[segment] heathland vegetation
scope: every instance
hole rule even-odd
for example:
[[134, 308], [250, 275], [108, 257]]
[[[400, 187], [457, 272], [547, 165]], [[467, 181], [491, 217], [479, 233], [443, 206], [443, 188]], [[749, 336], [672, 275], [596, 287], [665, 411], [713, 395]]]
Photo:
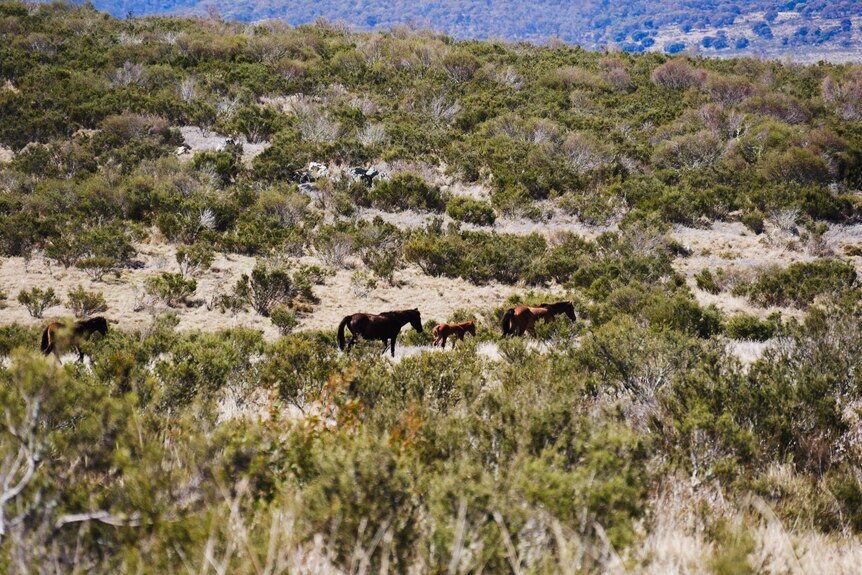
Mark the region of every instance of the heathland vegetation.
[[214, 11], [232, 19], [247, 21], [281, 19], [294, 25], [309, 24], [322, 17], [363, 31], [410, 24], [441, 30], [458, 38], [501, 38], [511, 41], [546, 41], [553, 38], [591, 48], [616, 46], [629, 52], [701, 50], [713, 54], [784, 50], [790, 49], [795, 57], [838, 48], [859, 49], [859, 15], [862, 8], [858, 0], [792, 0], [781, 2], [773, 0], [719, 0], [681, 3], [657, 0], [636, 0], [608, 8], [608, 3], [594, 0], [567, 1], [503, 0], [480, 2], [456, 0], [432, 0], [421, 2], [382, 2], [347, 0], [323, 0], [290, 2], [227, 0], [94, 0], [94, 6], [119, 17], [173, 13], [202, 15]]
[[[236, 24], [210, 19], [146, 18], [116, 20], [87, 6], [1, 2], [0, 12], [0, 259], [49, 262], [56, 281], [0, 293], [0, 308], [17, 306], [38, 319], [61, 305], [78, 316], [124, 317], [108, 295], [133, 269], [147, 273], [134, 306], [161, 311], [144, 327], [115, 323], [83, 344], [88, 362], [59, 364], [38, 354], [40, 321], [0, 326], [0, 571], [19, 572], [544, 572], [854, 572], [860, 562], [862, 521], [862, 306], [856, 272], [859, 247], [835, 254], [824, 239], [837, 226], [859, 223], [862, 172], [862, 67], [846, 65], [803, 66], [751, 59], [721, 61], [453, 39], [429, 32], [352, 33], [331, 25]], [[432, 350], [430, 329], [400, 336], [411, 352], [390, 361], [374, 343], [339, 352], [334, 330], [299, 329], [302, 319], [317, 312], [320, 286], [348, 267], [358, 290], [397, 282], [407, 268], [444, 281], [502, 285], [517, 293], [502, 307], [479, 307], [456, 290], [429, 295], [459, 301], [457, 313], [423, 321], [476, 321], [477, 335], [444, 352]], [[747, 269], [705, 268], [688, 281], [676, 263], [693, 255], [667, 232], [674, 225], [709, 227], [711, 221], [735, 222], [754, 238], [776, 231], [799, 261]], [[535, 340], [499, 338], [499, 318], [508, 304], [545, 302], [551, 294], [574, 301], [578, 320], [539, 324]], [[255, 265], [206, 294], [198, 286], [223, 256], [254, 258]], [[217, 331], [178, 330], [179, 316], [192, 305], [213, 316]], [[571, 231], [543, 232], [553, 213], [601, 230], [588, 239]], [[742, 298], [751, 313], [730, 315], [697, 299], [695, 290], [710, 297]], [[147, 268], [139, 252], [151, 244], [170, 245], [176, 260]], [[230, 323], [237, 313], [255, 313], [259, 326], [276, 326], [279, 338]], [[760, 357], [742, 362], [732, 348], [741, 341], [769, 341]], [[535, 234], [497, 229], [501, 220], [530, 222]], [[219, 140], [218, 147], [198, 148], [197, 138]], [[72, 270], [90, 281], [63, 284]]]

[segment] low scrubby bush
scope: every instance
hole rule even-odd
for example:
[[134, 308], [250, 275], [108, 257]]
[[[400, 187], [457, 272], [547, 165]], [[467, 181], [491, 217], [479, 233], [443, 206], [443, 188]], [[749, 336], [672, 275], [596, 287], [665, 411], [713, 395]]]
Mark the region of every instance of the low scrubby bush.
[[780, 320], [771, 317], [766, 320], [762, 320], [756, 316], [745, 314], [739, 314], [728, 319], [724, 326], [724, 330], [727, 336], [733, 339], [757, 341], [765, 341], [773, 337], [777, 330], [777, 325]]
[[197, 289], [197, 282], [193, 279], [186, 279], [182, 274], [176, 273], [164, 272], [158, 275], [149, 277], [145, 281], [145, 288], [148, 293], [170, 307], [175, 307], [181, 304], [187, 303], [188, 298], [192, 296]]
[[710, 270], [705, 268], [695, 275], [695, 279], [697, 287], [702, 290], [712, 294], [718, 294], [721, 290], [720, 286], [717, 283], [715, 278]]
[[67, 295], [68, 305], [76, 317], [87, 317], [107, 310], [108, 306], [103, 294], [100, 292], [89, 292], [80, 285], [76, 288], [69, 291]]
[[477, 225], [486, 226], [493, 225], [496, 219], [496, 215], [491, 205], [486, 202], [458, 196], [448, 199], [446, 206], [446, 213], [452, 218], [456, 220]]
[[205, 242], [198, 242], [190, 246], [179, 246], [176, 251], [176, 259], [182, 274], [186, 278], [196, 276], [208, 270], [211, 266], [214, 259], [214, 251], [211, 245]]
[[365, 205], [388, 211], [411, 209], [426, 211], [440, 212], [446, 206], [439, 188], [430, 185], [420, 178], [411, 174], [397, 175], [391, 179], [380, 182], [370, 188], [358, 187], [351, 187], [351, 191], [358, 194], [353, 198], [360, 205]]
[[318, 269], [302, 268], [292, 274], [288, 268], [272, 268], [259, 262], [250, 274], [243, 274], [234, 287], [233, 293], [228, 295], [224, 301], [231, 307], [243, 307], [249, 305], [262, 316], [268, 317], [275, 306], [282, 304], [289, 307], [293, 305], [295, 300], [313, 303], [314, 299], [312, 284], [322, 282], [322, 271]]
[[[405, 246], [405, 259], [418, 265], [429, 275], [452, 277], [462, 277], [473, 283], [482, 284], [492, 280], [511, 284], [529, 276], [531, 269], [542, 257], [546, 248], [546, 241], [538, 234], [523, 236], [490, 234], [481, 232], [448, 233], [444, 235], [427, 232], [409, 239]], [[541, 282], [547, 278], [534, 276], [534, 281]]]
[[282, 305], [271, 310], [270, 317], [272, 324], [278, 329], [279, 333], [283, 336], [289, 335], [296, 327], [299, 323], [295, 313]]
[[805, 307], [811, 304], [817, 296], [828, 294], [836, 294], [852, 288], [856, 285], [857, 273], [852, 265], [831, 259], [822, 259], [816, 261], [795, 263], [784, 269], [772, 267], [761, 270], [754, 282], [747, 286], [739, 284], [738, 289], [747, 295], [752, 302], [762, 306], [786, 306]]
[[61, 301], [56, 295], [53, 288], [41, 289], [43, 288], [34, 287], [28, 290], [20, 290], [17, 296], [17, 301], [25, 307], [30, 315], [35, 318], [42, 318], [45, 310], [55, 306], [60, 305]]

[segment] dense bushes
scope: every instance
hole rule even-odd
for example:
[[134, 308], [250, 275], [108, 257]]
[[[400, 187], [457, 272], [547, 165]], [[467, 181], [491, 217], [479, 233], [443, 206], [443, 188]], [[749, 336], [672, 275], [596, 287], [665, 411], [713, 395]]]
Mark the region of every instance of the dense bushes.
[[746, 294], [753, 302], [763, 306], [788, 306], [805, 307], [813, 303], [816, 297], [825, 294], [835, 294], [855, 286], [857, 274], [853, 266], [836, 260], [823, 259], [812, 262], [802, 262], [791, 264], [787, 269], [771, 268], [762, 270], [755, 281], [748, 286], [740, 284], [737, 289]]
[[[0, 327], [0, 434], [1, 484], [13, 485], [31, 472], [22, 489], [1, 493], [0, 567], [25, 571], [38, 564], [93, 571], [276, 571], [287, 564], [346, 571], [531, 572], [647, 568], [653, 553], [639, 548], [664, 518], [660, 497], [684, 487], [734, 506], [759, 493], [787, 525], [809, 525], [818, 535], [859, 531], [860, 325], [855, 268], [834, 259], [761, 271], [742, 292], [758, 304], [809, 308], [803, 321], [722, 316], [697, 302], [671, 262], [687, 252], [665, 236], [669, 223], [738, 217], [758, 234], [780, 215], [801, 229], [822, 230], [814, 220], [853, 221], [860, 144], [845, 124], [853, 109], [854, 68], [599, 54], [562, 47], [459, 42], [405, 29], [377, 35], [346, 33], [327, 23], [291, 29], [269, 22], [240, 27], [220, 21], [97, 18], [88, 6], [1, 4], [3, 43], [0, 141], [21, 153], [0, 168], [0, 248], [5, 256], [43, 254], [62, 268], [80, 266], [96, 279], [134, 265], [135, 242], [176, 242], [179, 273], [159, 273], [145, 285], [167, 305], [192, 305], [197, 280], [222, 249], [261, 257], [252, 271], [205, 303], [235, 312], [253, 307], [284, 336], [267, 343], [257, 330], [177, 331], [178, 317], [162, 316], [138, 332], [118, 328], [86, 344], [89, 365], [55, 365], [35, 356], [37, 328]], [[539, 324], [539, 342], [497, 339], [499, 311], [468, 308], [454, 316], [476, 318], [480, 336], [444, 353], [413, 348], [393, 362], [380, 358], [377, 344], [339, 353], [332, 334], [293, 330], [325, 272], [285, 263], [312, 253], [334, 268], [356, 268], [356, 283], [397, 282], [405, 260], [431, 275], [523, 286], [518, 300], [538, 304], [548, 296], [574, 299], [579, 321]], [[498, 214], [532, 216], [536, 229], [559, 206], [585, 221], [618, 225], [590, 242], [570, 233], [516, 235], [460, 230], [458, 222], [490, 226]], [[693, 527], [709, 549], [724, 549], [723, 525], [744, 525], [748, 515], [698, 505]], [[176, 125], [218, 130], [217, 144], [187, 160]], [[444, 195], [432, 184], [465, 179], [490, 191], [491, 203]], [[388, 214], [371, 222], [359, 207], [446, 213], [457, 223], [410, 227], [429, 214]], [[727, 339], [775, 340], [759, 359], [734, 357]], [[717, 269], [694, 278], [700, 289], [718, 293], [743, 276]], [[374, 163], [397, 175], [363, 184], [338, 167]], [[76, 314], [101, 313], [103, 300], [81, 288], [68, 293]], [[22, 301], [40, 314], [57, 294], [25, 292]], [[309, 174], [311, 161], [329, 166], [327, 176]], [[248, 144], [225, 143], [228, 134], [242, 134]], [[421, 347], [428, 334], [408, 340]]]
[[[326, 560], [346, 565], [357, 545], [370, 545], [376, 533], [390, 531], [388, 548], [368, 550], [369, 565], [448, 564], [452, 553], [431, 551], [431, 542], [451, 549], [459, 523], [465, 537], [483, 544], [463, 556], [465, 562], [503, 570], [511, 566], [499, 534], [505, 529], [513, 545], [533, 544], [535, 565], [560, 565], [555, 546], [531, 538], [536, 525], [554, 526], [588, 546], [608, 540], [618, 549], [638, 548], [640, 521], [649, 521], [649, 492], [666, 484], [668, 468], [699, 480], [720, 482], [729, 501], [754, 491], [768, 497], [779, 517], [809, 522], [824, 531], [858, 528], [848, 465], [858, 465], [858, 452], [831, 450], [852, 424], [842, 409], [858, 399], [859, 319], [847, 305], [810, 313], [803, 324], [789, 324], [782, 343], [744, 370], [724, 349], [705, 311], [683, 296], [663, 297], [659, 288], [633, 288], [590, 306], [589, 315], [602, 318], [599, 306], [614, 306], [613, 315], [583, 333], [579, 347], [552, 345], [542, 351], [519, 340], [500, 342], [500, 357], [487, 357], [470, 340], [449, 353], [419, 353], [390, 364], [370, 346], [349, 356], [338, 353], [331, 333], [295, 333], [267, 345], [257, 331], [233, 330], [208, 334], [175, 332], [176, 319], [161, 318], [137, 334], [115, 329], [91, 348], [93, 371], [66, 368], [49, 375], [45, 361], [19, 351], [0, 368], [0, 402], [12, 415], [16, 431], [34, 429], [34, 446], [62, 444], [66, 455], [87, 451], [87, 467], [71, 469], [49, 449], [28, 485], [51, 487], [38, 497], [25, 489], [15, 499], [35, 511], [10, 526], [17, 537], [4, 539], [0, 549], [43, 559], [95, 553], [118, 560], [131, 555], [148, 564], [172, 565], [177, 547], [192, 561], [199, 561], [207, 545], [226, 550], [231, 537], [218, 527], [225, 512], [240, 518], [290, 512], [299, 520], [291, 536], [307, 542], [320, 535], [333, 550]], [[149, 529], [101, 530], [96, 522], [70, 529], [69, 518], [91, 512], [95, 504], [112, 523], [151, 521]], [[805, 500], [780, 485], [773, 466], [789, 459], [798, 467], [792, 480], [811, 486]], [[32, 346], [38, 335], [31, 330], [0, 329], [0, 351]], [[53, 421], [64, 425], [27, 427], [27, 405], [35, 392], [45, 398], [34, 421]], [[55, 545], [20, 547], [22, 539], [41, 536], [48, 530]], [[187, 534], [166, 550], [159, 544], [179, 529]], [[270, 540], [265, 536], [249, 548], [264, 556]], [[224, 489], [233, 490], [233, 512], [227, 508]], [[100, 485], [98, 498], [86, 497], [91, 483]], [[238, 554], [227, 559], [232, 566], [245, 564]], [[156, 520], [163, 513], [174, 514], [170, 523]], [[21, 445], [2, 441], [0, 450]]]
[[[223, 308], [241, 309], [249, 305], [262, 316], [268, 317], [273, 310], [282, 305], [292, 307], [298, 302], [311, 303], [315, 301], [312, 284], [321, 282], [323, 278], [320, 270], [314, 267], [301, 267], [295, 271], [285, 268], [268, 266], [264, 263], [258, 263], [250, 274], [243, 274], [233, 288], [233, 293], [222, 295], [221, 304]], [[280, 323], [280, 327], [287, 327], [289, 321], [282, 312], [273, 321]]]
[[437, 212], [442, 211], [445, 205], [439, 189], [428, 184], [420, 178], [409, 174], [396, 176], [391, 179], [382, 181], [369, 188], [359, 185], [352, 186], [351, 191], [354, 195], [355, 201], [360, 205], [369, 206], [389, 211], [395, 211], [407, 209], [413, 209], [433, 211]]
[[[454, 220], [489, 226], [497, 214], [523, 214], [539, 219], [548, 207], [534, 201], [563, 199], [564, 208], [587, 222], [612, 222], [631, 208], [656, 213], [664, 220], [692, 224], [701, 217], [724, 218], [737, 211], [751, 216], [798, 208], [806, 218], [846, 222], [860, 217], [852, 191], [859, 184], [859, 144], [844, 127], [854, 105], [855, 71], [827, 65], [799, 70], [744, 60], [730, 66], [717, 61], [641, 56], [624, 59], [553, 47], [463, 46], [439, 39], [373, 38], [316, 27], [302, 30], [241, 31], [228, 22], [204, 29], [189, 21], [150, 21], [132, 25], [116, 19], [93, 19], [88, 7], [59, 7], [16, 18], [7, 51], [9, 86], [0, 99], [12, 122], [0, 129], [0, 139], [18, 153], [2, 170], [0, 248], [6, 255], [27, 255], [38, 249], [65, 267], [79, 265], [97, 280], [120, 269], [132, 254], [94, 249], [119, 230], [158, 230], [172, 241], [193, 245], [201, 238], [217, 249], [260, 255], [284, 248], [296, 254], [308, 248], [311, 230], [322, 215], [316, 210], [348, 215], [359, 205], [386, 210], [446, 211]], [[306, 183], [309, 162], [343, 166], [390, 164], [396, 176], [366, 185], [335, 171], [299, 194], [285, 185]], [[442, 173], [490, 188], [492, 206], [462, 197], [444, 198], [434, 184]], [[199, 147], [197, 132], [183, 131], [196, 149], [187, 162], [177, 126], [198, 126], [201, 138], [216, 137]], [[90, 21], [89, 35], [56, 36], [68, 19]], [[50, 57], [30, 57], [29, 45], [50, 46]], [[147, 49], [129, 39], [147, 36]], [[269, 98], [274, 93], [291, 93], [291, 98]], [[103, 58], [104, 45], [115, 50]]]
[[528, 236], [504, 236], [493, 233], [475, 232], [449, 233], [440, 236], [433, 232], [427, 232], [410, 239], [405, 245], [405, 258], [410, 262], [416, 263], [426, 274], [438, 276], [461, 277], [479, 285], [493, 280], [504, 283], [514, 283], [529, 276], [534, 282], [543, 282], [550, 278], [533, 276], [532, 271], [545, 252], [546, 244], [543, 238], [536, 234]]
[[492, 207], [484, 202], [464, 197], [452, 197], [447, 201], [446, 212], [450, 217], [456, 220], [477, 225], [484, 226], [493, 225], [496, 219], [496, 215]]
[[725, 333], [730, 337], [736, 339], [743, 340], [764, 341], [769, 339], [775, 335], [779, 323], [778, 318], [771, 317], [765, 321], [751, 315], [741, 314], [732, 317], [728, 319], [724, 327]]

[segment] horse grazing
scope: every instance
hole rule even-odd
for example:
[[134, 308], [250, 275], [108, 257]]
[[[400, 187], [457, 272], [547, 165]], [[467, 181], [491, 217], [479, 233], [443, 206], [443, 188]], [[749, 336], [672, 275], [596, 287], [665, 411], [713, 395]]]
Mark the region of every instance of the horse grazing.
[[65, 322], [52, 322], [46, 326], [42, 333], [40, 349], [43, 354], [47, 355], [53, 352], [59, 360], [60, 352], [72, 348], [79, 356], [79, 361], [83, 361], [85, 355], [81, 349], [82, 342], [86, 340], [93, 334], [97, 332], [105, 336], [108, 330], [108, 322], [104, 317], [99, 316], [88, 319], [76, 321], [70, 325]]
[[476, 328], [474, 322], [469, 321], [460, 323], [445, 323], [435, 326], [432, 330], [432, 334], [435, 338], [432, 344], [433, 347], [442, 342], [442, 348], [445, 349], [447, 339], [450, 335], [454, 337], [452, 348], [454, 348], [456, 340], [462, 340], [466, 334], [471, 334], [474, 338], [476, 334]]
[[564, 314], [572, 320], [576, 322], [576, 315], [571, 300], [552, 303], [543, 303], [536, 307], [518, 305], [506, 311], [502, 319], [502, 326], [503, 336], [516, 335], [523, 335], [526, 331], [536, 337], [535, 324], [540, 319], [547, 321], [553, 320], [556, 315]]
[[385, 353], [391, 339], [391, 354], [394, 358], [396, 338], [404, 324], [410, 323], [414, 330], [421, 333], [423, 329], [420, 314], [416, 308], [411, 310], [389, 311], [378, 315], [363, 313], [358, 313], [346, 316], [339, 324], [337, 336], [339, 348], [345, 350], [345, 341], [344, 330], [347, 326], [353, 336], [347, 344], [347, 352], [357, 342], [360, 337], [369, 340], [382, 340], [384, 344], [383, 353]]

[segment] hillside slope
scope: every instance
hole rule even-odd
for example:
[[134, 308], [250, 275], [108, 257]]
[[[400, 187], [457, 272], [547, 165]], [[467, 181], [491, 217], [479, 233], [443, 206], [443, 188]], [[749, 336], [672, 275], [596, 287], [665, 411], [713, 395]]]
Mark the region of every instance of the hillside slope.
[[858, 60], [862, 51], [862, 2], [851, 0], [840, 2], [796, 2], [719, 0], [708, 2], [666, 2], [651, 0], [617, 3], [595, 0], [572, 2], [531, 0], [524, 2], [508, 0], [489, 2], [466, 0], [373, 2], [350, 0], [240, 2], [235, 0], [168, 0], [162, 1], [96, 0], [93, 5], [116, 16], [159, 14], [205, 14], [213, 9], [224, 17], [244, 21], [279, 19], [294, 25], [310, 23], [321, 17], [341, 22], [356, 30], [387, 29], [404, 23], [441, 31], [460, 39], [497, 37], [513, 41], [543, 42], [552, 37], [592, 49], [607, 46], [634, 52], [650, 50], [677, 52], [684, 50], [714, 55], [753, 55], [786, 56], [802, 60]]
[[[460, 40], [428, 31], [354, 32], [326, 21], [295, 28], [276, 20], [252, 25], [213, 18], [113, 18], [86, 5], [0, 1], [0, 510], [0, 573], [266, 573], [270, 574], [447, 573], [818, 573], [858, 575], [862, 545], [862, 66], [589, 51], [569, 45]], [[363, 311], [375, 326], [408, 316], [391, 356], [371, 337], [346, 350], [338, 331]], [[476, 334], [444, 350], [432, 343], [436, 323], [474, 321]], [[108, 333], [81, 334], [47, 323], [104, 315]], [[524, 332], [506, 335], [520, 303]]]

